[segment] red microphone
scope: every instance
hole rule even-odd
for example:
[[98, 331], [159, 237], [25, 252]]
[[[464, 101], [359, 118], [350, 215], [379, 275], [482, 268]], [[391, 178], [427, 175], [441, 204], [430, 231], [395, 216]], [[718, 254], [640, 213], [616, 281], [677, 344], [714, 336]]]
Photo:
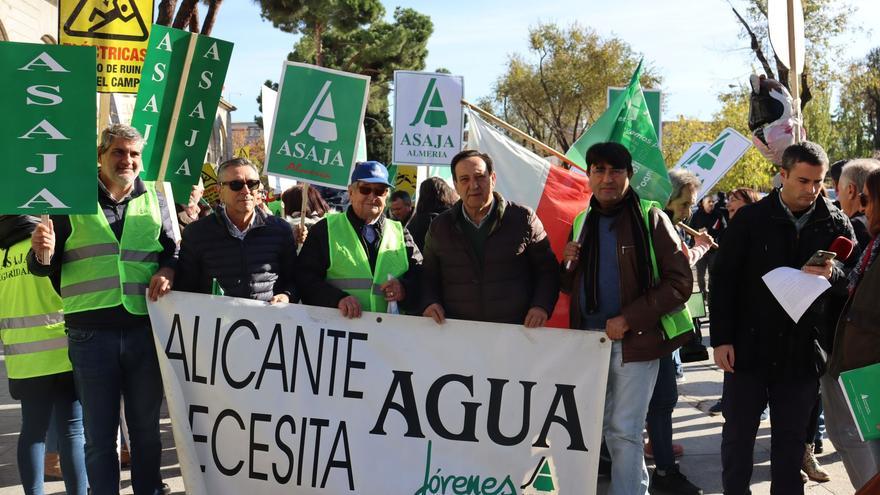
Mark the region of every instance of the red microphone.
[[831, 244], [828, 250], [835, 253], [838, 260], [844, 263], [851, 255], [855, 246], [854, 242], [850, 239], [843, 236], [838, 236]]

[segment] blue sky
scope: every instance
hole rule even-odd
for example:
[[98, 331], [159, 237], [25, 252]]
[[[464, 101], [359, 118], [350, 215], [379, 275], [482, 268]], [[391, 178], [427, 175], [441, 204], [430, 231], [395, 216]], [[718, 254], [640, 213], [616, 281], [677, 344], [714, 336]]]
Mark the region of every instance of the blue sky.
[[[663, 90], [666, 96], [663, 120], [671, 120], [680, 115], [708, 120], [718, 108], [717, 94], [732, 85], [745, 83], [755, 64], [750, 56], [747, 41], [738, 38], [739, 24], [725, 0], [561, 0], [546, 2], [515, 0], [426, 1], [401, 0], [396, 2], [383, 2], [389, 17], [396, 6], [411, 7], [430, 16], [434, 24], [434, 33], [429, 41], [426, 71], [444, 67], [464, 77], [466, 98], [472, 100], [491, 94], [494, 82], [502, 74], [509, 54], [526, 53], [528, 29], [540, 22], [554, 22], [565, 26], [573, 22], [591, 27], [604, 36], [617, 36], [627, 41], [663, 78]], [[251, 121], [257, 112], [256, 96], [263, 80], [278, 80], [282, 64], [298, 36], [282, 32], [260, 18], [258, 6], [250, 0], [231, 0], [223, 3], [212, 35], [235, 43], [232, 62], [225, 82], [224, 97], [239, 109], [233, 114], [233, 121]], [[875, 0], [849, 0], [858, 10], [854, 19], [867, 30], [846, 40], [847, 59], [862, 57], [871, 47], [880, 46], [880, 40], [868, 28], [880, 15], [880, 3]], [[732, 0], [734, 6], [742, 7], [742, 0]]]

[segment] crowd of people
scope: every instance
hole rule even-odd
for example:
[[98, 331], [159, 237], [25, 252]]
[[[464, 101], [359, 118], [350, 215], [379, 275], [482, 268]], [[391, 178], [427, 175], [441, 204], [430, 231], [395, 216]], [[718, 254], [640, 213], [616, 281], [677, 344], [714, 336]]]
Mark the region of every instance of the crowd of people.
[[[547, 323], [561, 291], [570, 294], [569, 328], [604, 333], [612, 342], [602, 429], [612, 495], [656, 493], [702, 494], [675, 463], [682, 449], [673, 443], [672, 413], [678, 398], [676, 379], [682, 372], [677, 350], [699, 331], [685, 306], [696, 282], [709, 303], [714, 361], [724, 371], [722, 457], [724, 494], [749, 494], [755, 439], [763, 410], [770, 404], [772, 493], [803, 494], [802, 470], [810, 460], [821, 407], [828, 433], [856, 489], [866, 484], [880, 469], [880, 441], [862, 442], [836, 380], [841, 372], [880, 362], [880, 318], [875, 303], [880, 286], [880, 265], [875, 265], [880, 227], [880, 161], [860, 159], [842, 165], [835, 181], [840, 207], [819, 194], [830, 163], [821, 146], [807, 142], [790, 146], [782, 156], [781, 185], [762, 198], [747, 188], [729, 192], [724, 203], [697, 197], [702, 185], [691, 173], [671, 171], [672, 195], [666, 205], [640, 198], [630, 183], [634, 170], [631, 154], [620, 143], [597, 143], [586, 152], [592, 195], [587, 208], [577, 216], [559, 263], [536, 212], [505, 199], [497, 190], [493, 158], [476, 150], [464, 150], [451, 159], [452, 187], [437, 177], [422, 182], [414, 209], [410, 195], [394, 189], [385, 165], [374, 161], [357, 163], [347, 189], [348, 207], [334, 211], [314, 188], [300, 185], [282, 193], [285, 220], [264, 208], [259, 169], [243, 157], [225, 161], [218, 168], [219, 204], [199, 209], [200, 190], [176, 213], [189, 219], [177, 244], [170, 208], [153, 183], [140, 180], [142, 139], [134, 128], [116, 123], [101, 132], [96, 214], [55, 216], [46, 225], [24, 216], [0, 216], [3, 268], [19, 266], [0, 279], [0, 328], [12, 396], [23, 403], [17, 463], [26, 494], [42, 494], [44, 442], [51, 416], [60, 432], [61, 465], [68, 494], [119, 494], [118, 430], [124, 417], [130, 447], [132, 484], [135, 495], [167, 494], [160, 472], [159, 411], [163, 389], [146, 304], [174, 290], [337, 308], [344, 318], [359, 318], [364, 311], [418, 314], [441, 323], [450, 318], [541, 327]], [[793, 267], [828, 280], [832, 287], [795, 323], [774, 299], [760, 277], [776, 267]], [[847, 259], [805, 265], [817, 250], [826, 250], [839, 236], [851, 240], [856, 252]], [[656, 469], [649, 476], [644, 455], [654, 457]]]

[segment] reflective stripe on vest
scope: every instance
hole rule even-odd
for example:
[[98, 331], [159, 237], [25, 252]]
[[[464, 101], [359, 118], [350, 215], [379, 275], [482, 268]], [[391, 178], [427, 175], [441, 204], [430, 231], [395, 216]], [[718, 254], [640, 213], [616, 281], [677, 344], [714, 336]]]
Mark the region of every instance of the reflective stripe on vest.
[[327, 282], [357, 298], [365, 311], [387, 312], [387, 303], [379, 286], [387, 280], [388, 275], [398, 278], [408, 270], [408, 259], [404, 242], [403, 228], [400, 223], [389, 219], [385, 220], [376, 260], [375, 273], [371, 272], [369, 260], [358, 235], [348, 220], [346, 213], [326, 215], [328, 231], [328, 243], [330, 258], [330, 264], [326, 276]]
[[[661, 316], [660, 321], [666, 336], [670, 339], [694, 329], [693, 318], [684, 304], [667, 314]], [[653, 276], [656, 284], [660, 277], [659, 269], [653, 247], [652, 234], [653, 230], [650, 223], [650, 210], [655, 207], [662, 210], [661, 205], [655, 201], [640, 199], [640, 208], [648, 233], [647, 237]], [[589, 207], [578, 214], [573, 221], [573, 228], [572, 239], [579, 242], [586, 218], [590, 208]]]
[[63, 312], [59, 311], [54, 313], [22, 317], [13, 317], [0, 319], [0, 330], [5, 330], [18, 329], [50, 325], [64, 322]]
[[0, 338], [4, 346], [5, 362], [8, 376], [12, 379], [23, 379], [50, 375], [70, 371], [72, 367], [67, 355], [67, 339], [65, 334], [61, 300], [48, 277], [35, 277], [28, 272], [24, 258], [30, 248], [30, 239], [25, 239], [6, 250], [0, 249], [0, 259], [8, 260], [7, 266], [0, 267]]
[[96, 215], [70, 215], [71, 233], [65, 245], [62, 268], [61, 291], [66, 314], [123, 305], [128, 312], [138, 315], [147, 315], [145, 294], [151, 277], [158, 268], [158, 260], [162, 247], [158, 240], [161, 228], [161, 216], [154, 182], [144, 182], [146, 189], [145, 193], [129, 201], [126, 208], [121, 240], [117, 241], [100, 206]]

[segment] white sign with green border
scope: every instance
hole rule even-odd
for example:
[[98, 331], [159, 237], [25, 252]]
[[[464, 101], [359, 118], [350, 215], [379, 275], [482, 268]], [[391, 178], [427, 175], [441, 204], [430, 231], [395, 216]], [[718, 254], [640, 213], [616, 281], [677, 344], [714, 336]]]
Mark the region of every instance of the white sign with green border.
[[394, 76], [395, 101], [394, 114], [394, 133], [392, 163], [400, 165], [449, 165], [451, 158], [462, 149], [463, 113], [460, 101], [464, 98], [463, 77], [446, 74], [408, 71], [395, 71]]

